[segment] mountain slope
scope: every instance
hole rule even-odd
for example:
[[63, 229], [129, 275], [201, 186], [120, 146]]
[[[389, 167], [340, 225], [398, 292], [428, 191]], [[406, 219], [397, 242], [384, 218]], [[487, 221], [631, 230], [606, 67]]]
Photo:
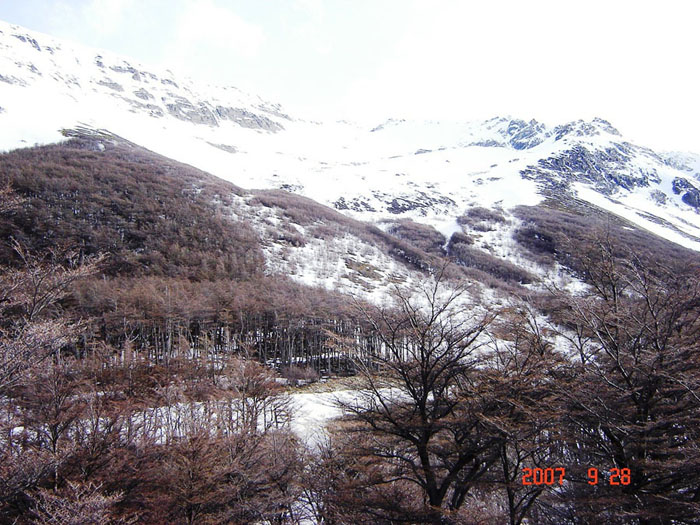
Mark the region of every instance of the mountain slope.
[[[225, 279], [242, 280], [286, 277], [309, 285], [379, 297], [395, 282], [407, 283], [434, 263], [442, 253], [430, 254], [371, 225], [350, 218], [306, 198], [282, 191], [248, 191], [191, 167], [167, 159], [113, 135], [82, 131], [66, 142], [54, 145], [22, 149], [0, 155], [0, 185], [11, 187], [23, 202], [0, 217], [0, 237], [14, 239], [37, 254], [65, 250], [78, 251], [81, 257], [102, 253], [108, 256], [102, 272], [109, 277], [155, 276], [199, 281]], [[0, 259], [6, 263], [21, 264], [10, 243], [1, 243]]]
[[105, 130], [171, 159], [184, 162], [243, 187], [288, 190], [334, 208], [353, 218], [369, 221], [388, 231], [395, 227], [396, 221], [408, 219], [430, 226], [444, 236], [446, 249], [452, 235], [466, 230], [457, 220], [476, 205], [503, 215], [510, 226], [479, 233], [483, 245], [504, 247], [490, 252], [501, 259], [519, 256], [508, 248], [519, 220], [511, 211], [518, 206], [538, 206], [546, 201], [576, 212], [582, 201], [626, 219], [631, 227], [639, 227], [693, 250], [700, 250], [700, 178], [697, 155], [660, 154], [625, 140], [611, 124], [601, 119], [573, 122], [553, 127], [536, 122], [501, 117], [479, 122], [419, 122], [392, 120], [368, 129], [348, 122], [312, 122], [286, 115], [280, 107], [229, 87], [216, 87], [175, 76], [112, 54], [77, 46], [15, 26], [0, 22], [0, 149], [64, 140], [62, 130]]

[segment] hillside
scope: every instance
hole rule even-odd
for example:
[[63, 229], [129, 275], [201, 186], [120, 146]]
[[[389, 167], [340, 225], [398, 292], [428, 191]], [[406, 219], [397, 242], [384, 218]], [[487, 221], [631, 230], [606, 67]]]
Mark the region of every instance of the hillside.
[[302, 195], [357, 219], [380, 225], [382, 220], [409, 219], [435, 228], [447, 238], [461, 227], [455, 220], [473, 206], [507, 211], [517, 206], [536, 206], [547, 199], [559, 201], [558, 207], [582, 200], [626, 219], [633, 224], [690, 249], [700, 250], [700, 188], [697, 155], [657, 152], [629, 141], [603, 118], [552, 125], [509, 117], [467, 122], [390, 120], [367, 128], [350, 122], [316, 122], [285, 113], [280, 106], [243, 93], [232, 87], [218, 87], [144, 65], [125, 57], [78, 46], [4, 22], [0, 26], [0, 106], [0, 149], [60, 141], [64, 129], [106, 130], [163, 156], [186, 163], [245, 188], [282, 189]]
[[463, 122], [391, 119], [370, 127], [343, 121], [310, 121], [230, 86], [217, 86], [0, 22], [0, 523], [24, 524], [383, 524], [470, 525], [476, 523], [657, 525], [698, 524], [700, 501], [700, 155], [658, 152], [627, 140], [612, 124], [600, 118], [552, 125], [509, 117]]

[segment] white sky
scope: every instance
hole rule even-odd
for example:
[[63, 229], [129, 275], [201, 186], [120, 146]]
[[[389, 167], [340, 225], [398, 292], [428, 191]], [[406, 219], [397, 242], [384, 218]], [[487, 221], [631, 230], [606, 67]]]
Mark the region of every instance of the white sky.
[[131, 56], [144, 63], [162, 65], [206, 81], [232, 85], [283, 105], [290, 114], [327, 120], [339, 118], [377, 122], [389, 117], [468, 120], [510, 115], [555, 124], [579, 118], [605, 117], [630, 139], [655, 148], [700, 151], [698, 88], [700, 84], [699, 38], [700, 3], [692, 0], [637, 1], [617, 0], [476, 0], [0, 0], [0, 19], [85, 44]]

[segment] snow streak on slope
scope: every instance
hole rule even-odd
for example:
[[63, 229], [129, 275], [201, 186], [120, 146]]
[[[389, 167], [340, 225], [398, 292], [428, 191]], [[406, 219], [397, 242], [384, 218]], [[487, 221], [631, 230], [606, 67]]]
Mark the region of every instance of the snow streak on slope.
[[266, 275], [284, 275], [297, 282], [330, 290], [337, 290], [379, 304], [386, 302], [395, 286], [410, 287], [421, 280], [423, 276], [401, 264], [374, 245], [349, 232], [341, 233], [338, 226], [319, 220], [311, 224], [301, 225], [283, 216], [278, 208], [266, 208], [249, 204], [251, 198], [233, 196], [234, 203], [228, 209], [237, 219], [249, 221], [260, 237], [266, 262]]

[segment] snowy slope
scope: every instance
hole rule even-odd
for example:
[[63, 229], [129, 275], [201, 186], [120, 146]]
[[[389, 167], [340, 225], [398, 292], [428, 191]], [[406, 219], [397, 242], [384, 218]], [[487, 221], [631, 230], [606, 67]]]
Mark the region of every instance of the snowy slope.
[[230, 87], [218, 87], [180, 77], [113, 54], [74, 45], [0, 21], [0, 150], [61, 140], [61, 130], [79, 127], [104, 129], [161, 154], [192, 165], [247, 188], [280, 188], [299, 193], [354, 217], [379, 223], [388, 219], [410, 218], [433, 226], [447, 236], [460, 229], [455, 219], [474, 204], [506, 210], [518, 205], [536, 205], [549, 197], [564, 203], [575, 197], [593, 203], [661, 236], [695, 250], [700, 250], [700, 157], [693, 154], [659, 154], [628, 142], [607, 121], [573, 122], [550, 128], [538, 122], [504, 118], [475, 122], [454, 122], [389, 120], [370, 129], [347, 122], [312, 122], [286, 115], [280, 107]]

